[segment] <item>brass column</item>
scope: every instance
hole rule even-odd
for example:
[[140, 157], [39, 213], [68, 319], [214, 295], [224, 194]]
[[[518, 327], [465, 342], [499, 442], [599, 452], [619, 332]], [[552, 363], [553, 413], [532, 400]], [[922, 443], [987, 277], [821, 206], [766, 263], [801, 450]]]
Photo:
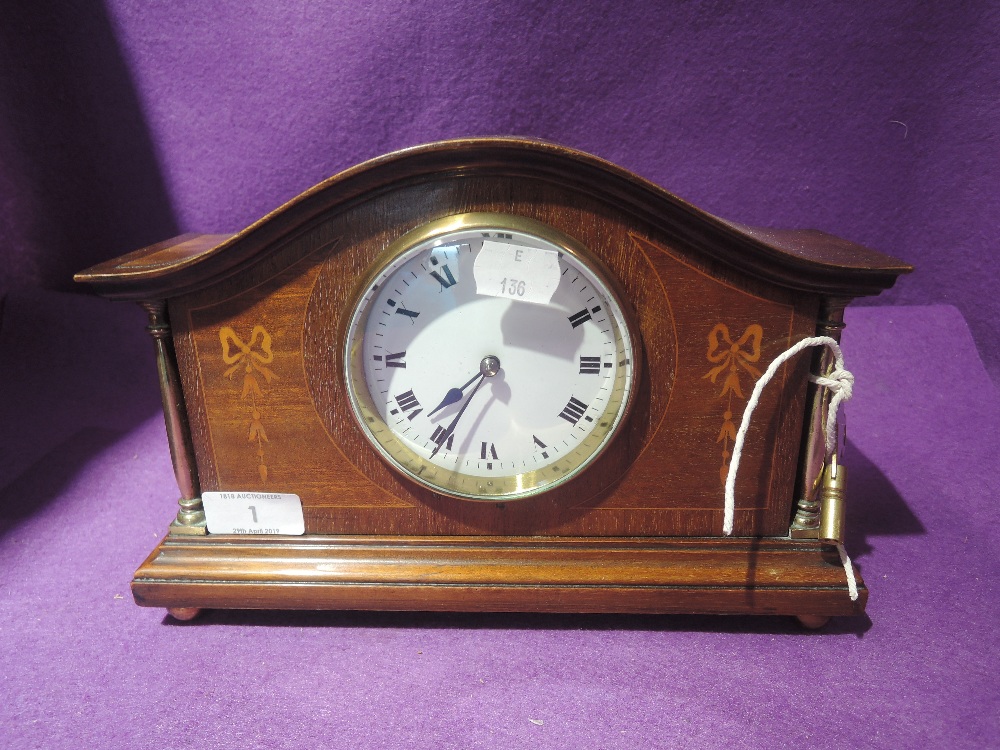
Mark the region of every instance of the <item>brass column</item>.
[[206, 535], [205, 518], [201, 498], [193, 447], [184, 402], [165, 302], [158, 300], [141, 303], [150, 318], [147, 329], [153, 338], [156, 348], [157, 367], [168, 443], [176, 480], [181, 493], [178, 501], [180, 508], [170, 528], [170, 534]]
[[[809, 389], [806, 434], [795, 515], [790, 528], [790, 538], [817, 538], [820, 521], [821, 506], [819, 492], [825, 460], [825, 440], [824, 427], [831, 395], [830, 390], [811, 383]], [[820, 309], [816, 335], [831, 337], [839, 343], [845, 325], [843, 320], [844, 310], [850, 300], [846, 298], [824, 298]], [[834, 356], [829, 347], [822, 347], [815, 352], [811, 372], [821, 375], [828, 375], [834, 367]]]

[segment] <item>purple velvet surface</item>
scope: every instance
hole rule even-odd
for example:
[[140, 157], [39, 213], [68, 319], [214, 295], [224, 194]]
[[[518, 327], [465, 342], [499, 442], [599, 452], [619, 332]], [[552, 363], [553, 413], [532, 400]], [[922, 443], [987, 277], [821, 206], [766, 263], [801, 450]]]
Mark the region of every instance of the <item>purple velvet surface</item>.
[[[997, 392], [986, 373], [1000, 374], [1000, 298], [992, 287], [1000, 165], [1000, 5], [899, 0], [875, 5], [769, 2], [731, 8], [718, 2], [477, 2], [337, 4], [227, 0], [211, 4], [34, 0], [5, 7], [0, 30], [0, 657], [0, 747], [374, 747], [1000, 748], [997, 665]], [[337, 170], [393, 149], [448, 136], [514, 134], [542, 137], [609, 158], [709, 211], [743, 223], [824, 229], [901, 257], [919, 269], [876, 302], [956, 305], [853, 309], [845, 337], [848, 364], [860, 380], [849, 413], [850, 550], [872, 590], [868, 618], [836, 620], [824, 635], [805, 634], [785, 619], [756, 618], [300, 613], [213, 613], [187, 626], [131, 603], [128, 580], [174, 516], [174, 488], [143, 316], [136, 308], [65, 294], [73, 271], [180, 231], [235, 231]]]
[[[156, 394], [150, 344], [124, 332], [141, 326], [132, 309], [83, 298], [39, 295], [11, 298], [0, 342], [0, 393], [21, 382], [20, 397], [4, 399], [0, 452], [19, 451], [22, 430], [34, 430], [34, 450], [6, 464], [0, 507], [0, 746], [13, 748], [448, 747], [668, 748], [992, 748], [1000, 736], [998, 695], [997, 506], [998, 399], [960, 314], [952, 307], [895, 307], [850, 309], [844, 341], [848, 367], [857, 375], [856, 396], [849, 404], [850, 536], [847, 545], [872, 591], [866, 618], [836, 618], [822, 635], [804, 632], [788, 618], [671, 616], [564, 616], [374, 613], [212, 612], [189, 624], [175, 624], [160, 610], [135, 607], [128, 589], [132, 571], [156, 543], [174, 514], [175, 489]], [[48, 313], [54, 305], [76, 322], [68, 327]], [[80, 339], [93, 342], [86, 357], [79, 351]]]
[[74, 270], [180, 231], [235, 231], [337, 171], [387, 151], [445, 137], [494, 134], [539, 136], [606, 157], [719, 216], [752, 225], [820, 228], [900, 257], [919, 269], [882, 300], [908, 304], [951, 303], [964, 313], [991, 373], [1000, 375], [1000, 295], [995, 295], [994, 249], [1000, 199], [1000, 44], [1000, 4], [972, 1], [891, 0], [884, 3], [766, 2], [557, 0], [331, 3], [255, 0], [152, 3], [135, 0], [37, 0], [6, 5], [0, 33], [0, 291], [29, 284], [65, 289]]

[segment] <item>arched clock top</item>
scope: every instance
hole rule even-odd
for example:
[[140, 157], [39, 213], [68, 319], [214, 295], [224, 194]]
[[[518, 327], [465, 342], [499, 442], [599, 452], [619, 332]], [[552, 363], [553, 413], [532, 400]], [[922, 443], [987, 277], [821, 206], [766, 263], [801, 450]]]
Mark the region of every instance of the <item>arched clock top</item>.
[[876, 294], [892, 286], [898, 276], [913, 270], [907, 263], [818, 230], [782, 230], [750, 227], [715, 217], [625, 169], [583, 152], [541, 141], [515, 138], [473, 138], [438, 142], [397, 151], [355, 166], [318, 184], [236, 234], [185, 234], [92, 267], [74, 277], [107, 297], [124, 300], [162, 299], [202, 289], [262, 260], [282, 242], [306, 228], [376, 197], [418, 185], [431, 189], [437, 184], [469, 178], [512, 179], [542, 186], [552, 186], [592, 198], [630, 216], [695, 254], [721, 263], [741, 273], [790, 289], [846, 298]]

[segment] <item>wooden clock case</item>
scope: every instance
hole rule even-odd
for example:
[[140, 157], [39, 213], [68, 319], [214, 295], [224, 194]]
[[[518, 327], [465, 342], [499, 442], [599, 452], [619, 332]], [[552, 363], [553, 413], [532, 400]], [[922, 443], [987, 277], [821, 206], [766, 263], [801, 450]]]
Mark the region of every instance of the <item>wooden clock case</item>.
[[[279, 608], [587, 612], [787, 613], [814, 624], [831, 615], [862, 613], [868, 590], [852, 602], [836, 547], [817, 539], [821, 499], [816, 486], [825, 460], [820, 429], [828, 397], [807, 379], [830, 368], [829, 354], [808, 352], [784, 365], [764, 392], [748, 436], [739, 475], [734, 536], [722, 537], [723, 485], [735, 435], [749, 392], [768, 363], [800, 339], [820, 334], [839, 337], [844, 306], [854, 297], [879, 293], [910, 267], [892, 258], [821, 232], [760, 230], [719, 220], [611, 163], [552, 144], [515, 138], [453, 140], [404, 150], [362, 164], [325, 181], [235, 235], [186, 234], [96, 266], [75, 277], [109, 298], [140, 302], [147, 310], [155, 346], [170, 449], [181, 495], [177, 520], [132, 581], [136, 602], [188, 617], [201, 608]], [[639, 389], [627, 423], [600, 458], [576, 479], [549, 493], [513, 503], [472, 502], [432, 493], [393, 470], [364, 438], [348, 407], [343, 374], [344, 320], [372, 263], [399, 236], [428, 221], [463, 212], [491, 212], [533, 218], [577, 239], [606, 264], [622, 286], [638, 327], [643, 358]], [[200, 495], [208, 490], [294, 493], [302, 497], [305, 536], [208, 535]]]

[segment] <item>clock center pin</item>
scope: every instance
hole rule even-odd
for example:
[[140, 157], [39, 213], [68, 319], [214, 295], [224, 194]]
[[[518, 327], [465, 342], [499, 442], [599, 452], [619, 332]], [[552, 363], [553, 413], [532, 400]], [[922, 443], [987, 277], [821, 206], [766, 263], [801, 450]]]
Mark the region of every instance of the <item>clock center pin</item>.
[[486, 377], [493, 377], [500, 371], [501, 367], [500, 361], [496, 356], [490, 355], [482, 358], [480, 365], [480, 373]]

